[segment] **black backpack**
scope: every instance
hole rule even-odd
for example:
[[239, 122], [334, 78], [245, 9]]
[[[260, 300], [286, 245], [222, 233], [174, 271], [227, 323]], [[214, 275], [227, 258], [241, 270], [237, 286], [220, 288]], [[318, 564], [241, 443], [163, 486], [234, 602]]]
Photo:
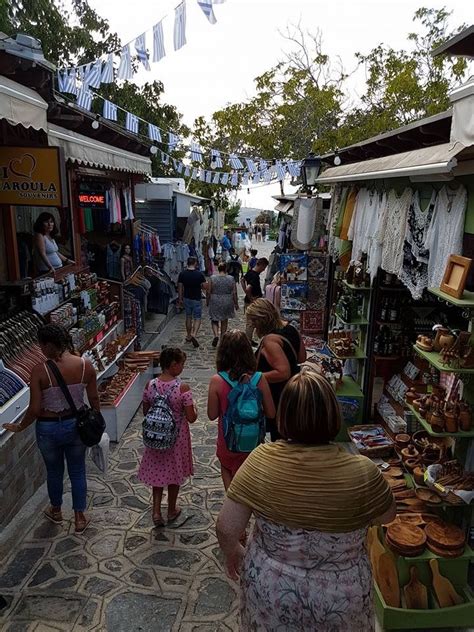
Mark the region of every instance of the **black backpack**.
[[239, 276], [241, 271], [241, 265], [236, 255], [234, 255], [234, 259], [231, 255], [231, 259], [227, 264], [227, 273], [235, 278]]

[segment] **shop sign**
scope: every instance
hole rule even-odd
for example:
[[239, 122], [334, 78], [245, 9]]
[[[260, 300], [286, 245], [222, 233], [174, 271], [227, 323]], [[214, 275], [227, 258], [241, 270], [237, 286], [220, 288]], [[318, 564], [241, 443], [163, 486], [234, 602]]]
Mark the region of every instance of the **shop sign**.
[[0, 146], [0, 204], [26, 206], [45, 206], [62, 207], [67, 205], [65, 198], [66, 189], [64, 161], [59, 147], [49, 147], [41, 148]]
[[106, 209], [106, 197], [105, 192], [101, 191], [88, 191], [86, 192], [79, 192], [79, 206], [83, 208]]

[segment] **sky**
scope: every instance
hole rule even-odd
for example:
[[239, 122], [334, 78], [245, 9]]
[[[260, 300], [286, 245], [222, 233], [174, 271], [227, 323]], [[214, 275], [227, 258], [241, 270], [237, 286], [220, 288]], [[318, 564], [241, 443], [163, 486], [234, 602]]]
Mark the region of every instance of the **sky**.
[[[289, 25], [299, 23], [312, 32], [321, 31], [324, 51], [332, 58], [339, 56], [347, 72], [356, 69], [355, 52], [366, 53], [379, 44], [384, 43], [395, 48], [407, 47], [406, 35], [413, 30], [413, 13], [421, 6], [436, 8], [445, 6], [452, 11], [451, 26], [473, 22], [472, 0], [464, 0], [317, 0], [228, 0], [214, 7], [217, 23], [211, 26], [195, 0], [186, 0], [187, 12], [186, 45], [178, 51], [173, 50], [174, 8], [180, 0], [90, 0], [90, 4], [109, 21], [112, 30], [117, 32], [124, 44], [147, 30], [147, 46], [152, 49], [151, 27], [163, 17], [166, 57], [151, 66], [151, 72], [141, 70], [134, 79], [138, 84], [153, 80], [161, 80], [165, 87], [164, 101], [176, 106], [183, 115], [183, 122], [192, 127], [195, 117], [202, 115], [209, 117], [216, 111], [233, 102], [241, 102], [255, 95], [254, 79], [282, 59], [290, 44], [281, 35]], [[244, 206], [270, 209], [276, 204], [271, 196], [279, 193], [279, 185], [264, 186], [256, 185], [248, 195], [246, 187], [237, 194]], [[364, 90], [364, 73], [361, 69], [350, 82], [351, 100], [357, 100]]]

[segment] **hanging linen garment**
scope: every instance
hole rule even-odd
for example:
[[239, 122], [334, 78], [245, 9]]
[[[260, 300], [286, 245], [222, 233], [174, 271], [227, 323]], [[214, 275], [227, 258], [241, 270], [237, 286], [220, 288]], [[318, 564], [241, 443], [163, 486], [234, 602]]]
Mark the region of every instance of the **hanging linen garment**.
[[433, 214], [437, 192], [433, 191], [426, 210], [421, 210], [419, 191], [414, 193], [408, 213], [406, 233], [404, 242], [403, 253], [403, 262], [400, 274], [400, 279], [411, 292], [413, 299], [417, 300], [421, 298], [423, 291], [428, 285], [428, 266], [430, 254], [429, 250], [426, 245], [426, 238]]
[[348, 237], [352, 242], [352, 252], [351, 259], [354, 261], [359, 261], [363, 253], [367, 253], [369, 242], [369, 235], [370, 225], [375, 214], [375, 207], [378, 195], [376, 192], [363, 188], [358, 192], [354, 210], [348, 232]]
[[451, 254], [461, 254], [464, 228], [464, 223], [467, 200], [467, 192], [465, 186], [461, 185], [455, 190], [445, 185], [439, 192], [435, 204], [431, 224], [427, 230], [426, 245], [430, 252], [430, 256], [428, 264], [428, 283], [429, 287], [439, 288], [443, 278], [448, 259]]
[[348, 231], [351, 223], [357, 197], [357, 189], [353, 188], [348, 193], [344, 209], [341, 220], [341, 224], [338, 236], [341, 240], [346, 241], [348, 240]]
[[381, 266], [386, 272], [399, 275], [403, 261], [403, 246], [406, 230], [407, 217], [413, 193], [410, 188], [406, 188], [399, 198], [395, 191], [391, 190], [388, 195], [387, 206], [387, 217], [385, 233], [383, 237], [382, 261]]
[[387, 198], [388, 200], [387, 192], [378, 193], [378, 199], [375, 206], [375, 212], [373, 220], [369, 223], [369, 232], [367, 257], [367, 271], [370, 275], [371, 281], [374, 279], [381, 264], [382, 258], [383, 239], [385, 233], [388, 209]]

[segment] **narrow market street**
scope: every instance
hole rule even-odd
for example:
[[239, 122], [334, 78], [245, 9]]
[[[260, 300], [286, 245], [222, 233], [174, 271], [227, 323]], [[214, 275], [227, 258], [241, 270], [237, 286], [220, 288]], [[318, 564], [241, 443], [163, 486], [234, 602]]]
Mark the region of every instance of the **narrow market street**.
[[[108, 474], [104, 476], [89, 462], [89, 507], [93, 522], [82, 536], [74, 535], [74, 523], [66, 520], [62, 526], [51, 524], [41, 514], [30, 516], [17, 525], [17, 544], [6, 559], [0, 575], [0, 593], [9, 604], [0, 613], [0, 628], [6, 632], [65, 630], [70, 631], [89, 630], [122, 632], [190, 631], [203, 632], [237, 630], [237, 586], [226, 577], [222, 567], [215, 531], [215, 521], [224, 496], [219, 467], [215, 456], [216, 424], [207, 420], [206, 412], [208, 380], [214, 372], [214, 354], [210, 322], [204, 317], [199, 339], [202, 346], [196, 350], [189, 344], [184, 345], [184, 313], [174, 318], [152, 346], [159, 349], [164, 344], [184, 348], [189, 356], [181, 379], [190, 385], [199, 409], [199, 418], [191, 428], [196, 473], [183, 488], [180, 497], [183, 513], [178, 521], [162, 529], [153, 529], [151, 525], [150, 490], [138, 480], [136, 475], [142, 450], [140, 410], [118, 444], [112, 444]], [[260, 256], [268, 256], [274, 245], [273, 241], [256, 245]], [[243, 308], [230, 326], [243, 328]], [[67, 517], [72, 499], [68, 493], [65, 502]]]

